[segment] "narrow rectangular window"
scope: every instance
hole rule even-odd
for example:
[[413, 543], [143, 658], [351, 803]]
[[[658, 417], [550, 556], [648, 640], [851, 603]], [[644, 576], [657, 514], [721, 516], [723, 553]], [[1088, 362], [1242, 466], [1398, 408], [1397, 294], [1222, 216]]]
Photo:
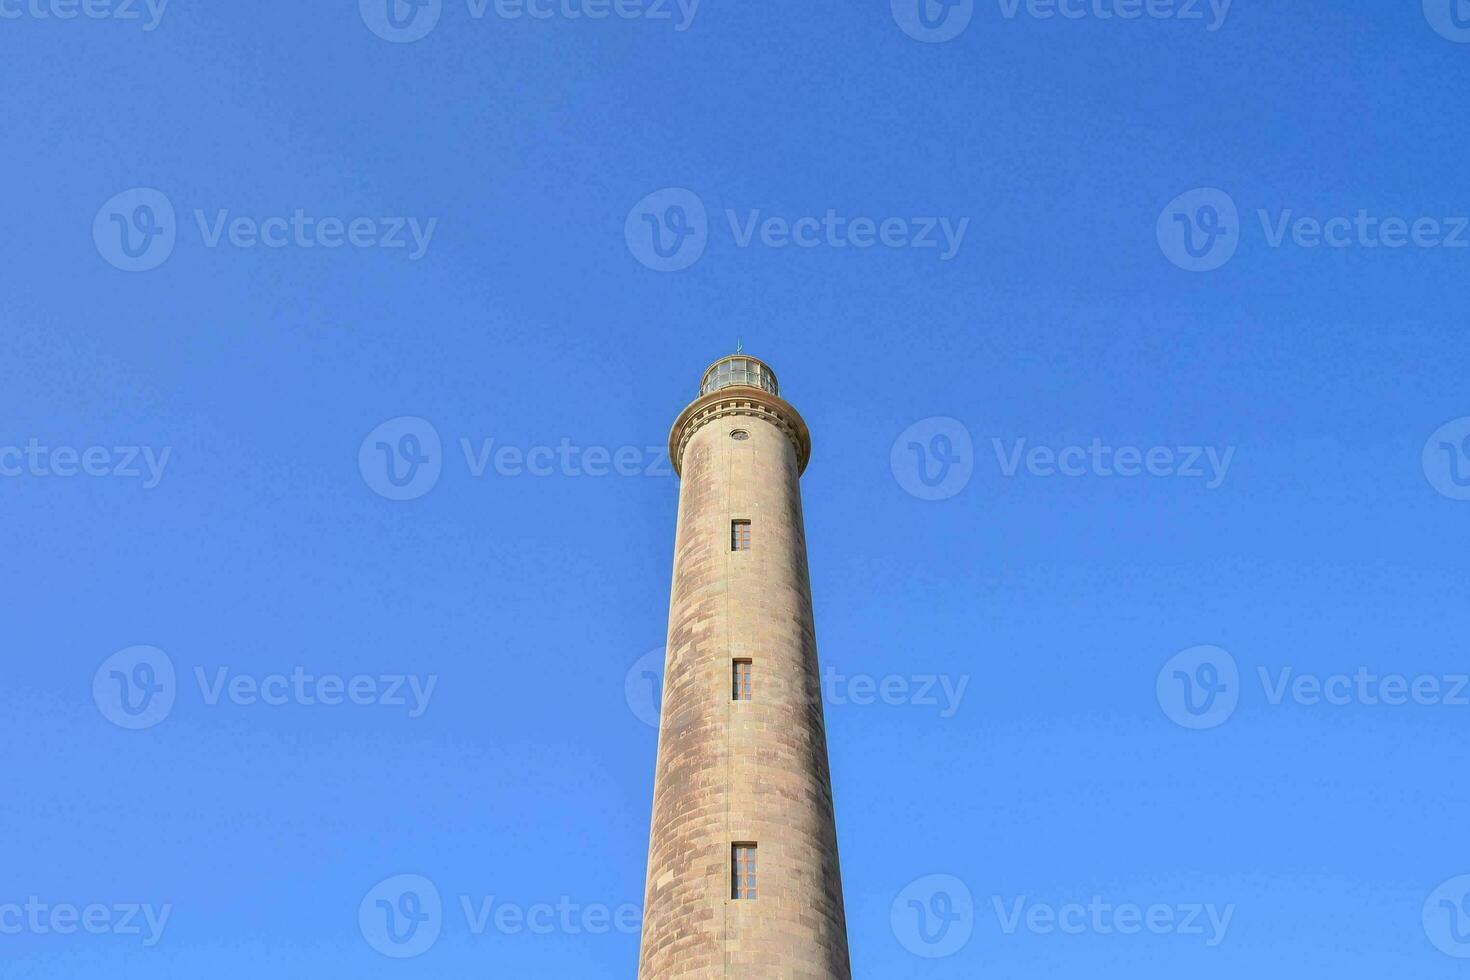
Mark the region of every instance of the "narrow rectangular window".
[[752, 671], [753, 663], [750, 659], [735, 660], [733, 668], [733, 701], [752, 701]]
[[751, 551], [751, 522], [747, 520], [733, 520], [731, 526], [731, 551]]
[[739, 900], [753, 900], [757, 898], [756, 843], [737, 843], [732, 846], [732, 898]]

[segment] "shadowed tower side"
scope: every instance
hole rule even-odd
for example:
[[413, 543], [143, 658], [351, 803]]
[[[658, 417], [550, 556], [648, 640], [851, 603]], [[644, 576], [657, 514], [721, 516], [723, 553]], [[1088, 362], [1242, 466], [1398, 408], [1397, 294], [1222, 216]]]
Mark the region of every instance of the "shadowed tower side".
[[744, 354], [718, 360], [704, 375], [700, 396], [681, 413], [670, 434], [670, 454], [681, 481], [640, 964], [638, 980], [851, 980], [799, 484], [810, 453], [810, 433], [797, 411], [779, 396], [775, 375], [763, 362]]

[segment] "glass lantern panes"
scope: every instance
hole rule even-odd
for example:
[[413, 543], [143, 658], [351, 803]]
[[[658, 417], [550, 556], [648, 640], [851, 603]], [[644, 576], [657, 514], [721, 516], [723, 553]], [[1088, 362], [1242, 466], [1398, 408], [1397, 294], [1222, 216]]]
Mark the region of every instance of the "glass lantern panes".
[[773, 372], [758, 361], [750, 358], [736, 356], [721, 360], [706, 373], [701, 386], [701, 395], [730, 386], [748, 386], [757, 387], [774, 394], [779, 394], [777, 382]]

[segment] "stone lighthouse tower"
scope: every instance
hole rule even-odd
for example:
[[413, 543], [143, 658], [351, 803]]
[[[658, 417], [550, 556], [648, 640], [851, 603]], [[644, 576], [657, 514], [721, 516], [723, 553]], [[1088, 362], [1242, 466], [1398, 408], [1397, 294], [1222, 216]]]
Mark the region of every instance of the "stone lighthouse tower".
[[797, 411], [779, 396], [776, 376], [763, 361], [739, 354], [720, 359], [704, 373], [699, 397], [681, 412], [670, 433], [670, 455], [681, 480], [640, 963], [638, 980], [851, 980], [799, 483], [811, 451], [809, 430]]

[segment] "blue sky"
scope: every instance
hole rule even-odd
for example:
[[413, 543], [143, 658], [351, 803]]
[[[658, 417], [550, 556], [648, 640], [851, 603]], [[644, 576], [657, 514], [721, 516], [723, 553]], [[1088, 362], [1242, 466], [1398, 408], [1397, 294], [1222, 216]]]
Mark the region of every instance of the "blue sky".
[[[0, 975], [18, 978], [630, 977], [635, 971], [656, 737], [645, 675], [664, 642], [677, 487], [658, 449], [708, 362], [743, 343], [772, 364], [815, 435], [804, 491], [854, 973], [859, 978], [1017, 975], [1463, 977], [1470, 948], [1464, 831], [1466, 532], [1470, 527], [1466, 126], [1470, 5], [1366, 0], [1348, 5], [1099, 3], [930, 5], [820, 1], [780, 9], [733, 3], [536, 6], [448, 0], [417, 11], [349, 1], [251, 5], [0, 0], [4, 213], [0, 250], [0, 484], [8, 532], [0, 574], [9, 614], [0, 710]], [[419, 925], [390, 935], [384, 908]]]

